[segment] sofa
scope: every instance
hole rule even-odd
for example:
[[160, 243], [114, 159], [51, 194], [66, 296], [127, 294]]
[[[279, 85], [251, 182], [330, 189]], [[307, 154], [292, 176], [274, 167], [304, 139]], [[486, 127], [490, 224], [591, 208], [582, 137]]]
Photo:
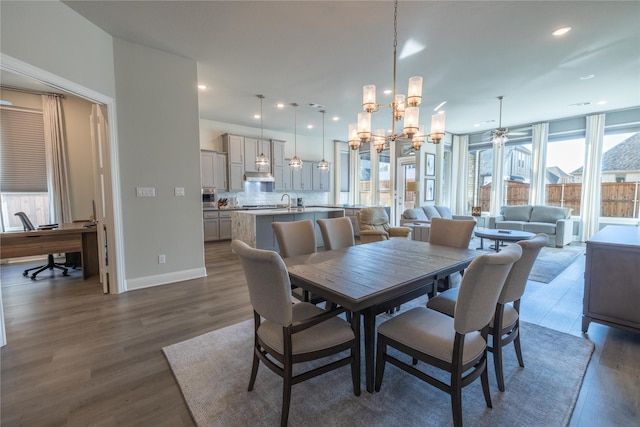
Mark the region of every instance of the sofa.
[[525, 231], [535, 233], [546, 233], [549, 237], [549, 245], [560, 248], [571, 243], [573, 239], [573, 221], [571, 218], [571, 208], [566, 208], [551, 206], [543, 206], [522, 205], [518, 206], [503, 206], [500, 211], [500, 215], [496, 216], [491, 216], [488, 218], [489, 228]]
[[404, 211], [400, 220], [400, 225], [411, 224], [418, 224], [422, 223], [430, 225], [432, 218], [456, 219], [471, 220], [477, 221], [475, 217], [471, 216], [453, 215], [448, 207], [444, 206], [425, 206], [421, 207], [408, 209]]

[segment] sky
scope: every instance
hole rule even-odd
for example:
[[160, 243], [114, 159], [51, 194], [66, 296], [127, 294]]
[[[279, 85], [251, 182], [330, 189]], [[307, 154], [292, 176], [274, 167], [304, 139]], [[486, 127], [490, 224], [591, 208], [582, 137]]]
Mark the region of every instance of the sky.
[[[570, 173], [584, 165], [584, 139], [578, 139], [549, 143], [547, 147], [547, 165], [560, 167], [565, 172]], [[605, 152], [634, 134], [635, 133], [628, 133], [624, 134], [605, 135], [603, 150]]]

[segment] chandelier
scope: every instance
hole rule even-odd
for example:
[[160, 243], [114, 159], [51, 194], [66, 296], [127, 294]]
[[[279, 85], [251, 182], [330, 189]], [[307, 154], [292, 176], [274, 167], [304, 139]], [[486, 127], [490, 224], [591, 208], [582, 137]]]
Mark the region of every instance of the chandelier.
[[322, 159], [319, 163], [318, 161], [317, 167], [320, 172], [328, 172], [330, 167], [328, 162], [325, 159], [325, 115], [326, 111], [324, 110], [319, 110], [322, 114], [323, 118], [323, 123], [322, 121], [323, 127], [322, 139], [323, 147], [323, 155]]
[[[269, 168], [269, 159], [264, 153], [260, 153], [257, 157], [255, 161], [256, 167], [259, 172], [262, 168]], [[256, 95], [260, 100], [260, 118], [261, 138], [261, 142], [260, 146], [262, 146], [263, 134], [263, 99], [266, 97], [260, 94]]]
[[297, 111], [298, 103], [291, 103], [290, 105], [294, 107], [294, 157], [289, 160], [289, 165], [292, 169], [297, 170], [301, 169], [303, 164], [302, 160], [297, 156]]
[[[406, 140], [411, 141], [411, 145], [414, 150], [419, 149], [426, 141], [438, 144], [444, 136], [445, 112], [440, 112], [433, 115], [431, 125], [431, 133], [425, 134], [424, 126], [419, 124], [419, 110], [418, 106], [422, 100], [422, 77], [416, 76], [409, 78], [408, 95], [398, 94], [396, 90], [397, 71], [397, 16], [398, 0], [394, 4], [394, 31], [393, 54], [393, 102], [389, 104], [376, 104], [376, 90], [375, 85], [367, 85], [363, 87], [363, 112], [358, 114], [358, 123], [349, 125], [348, 143], [352, 150], [357, 150], [362, 143], [371, 142], [378, 152], [382, 152], [386, 147], [387, 142], [392, 142], [398, 140]], [[379, 107], [391, 107], [392, 113], [391, 135], [387, 135], [383, 129], [371, 131], [371, 114], [379, 111]], [[403, 127], [401, 133], [396, 134], [395, 122], [404, 119]]]

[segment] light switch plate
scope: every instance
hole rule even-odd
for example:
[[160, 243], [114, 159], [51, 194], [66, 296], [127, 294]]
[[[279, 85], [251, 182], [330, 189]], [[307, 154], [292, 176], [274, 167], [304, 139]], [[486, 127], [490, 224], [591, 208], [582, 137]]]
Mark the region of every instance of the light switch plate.
[[136, 196], [139, 197], [155, 197], [155, 188], [151, 187], [137, 187], [136, 190]]
[[185, 196], [185, 189], [182, 187], [176, 187], [174, 188], [175, 196]]

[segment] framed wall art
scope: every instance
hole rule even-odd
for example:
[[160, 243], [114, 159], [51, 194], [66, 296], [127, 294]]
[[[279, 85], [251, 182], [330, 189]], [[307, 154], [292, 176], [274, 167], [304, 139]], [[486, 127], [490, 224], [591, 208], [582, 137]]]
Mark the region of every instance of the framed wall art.
[[426, 153], [425, 170], [426, 168], [425, 175], [428, 176], [435, 176], [435, 154], [430, 153]]
[[426, 179], [425, 182], [425, 201], [434, 201], [435, 199], [435, 179]]

